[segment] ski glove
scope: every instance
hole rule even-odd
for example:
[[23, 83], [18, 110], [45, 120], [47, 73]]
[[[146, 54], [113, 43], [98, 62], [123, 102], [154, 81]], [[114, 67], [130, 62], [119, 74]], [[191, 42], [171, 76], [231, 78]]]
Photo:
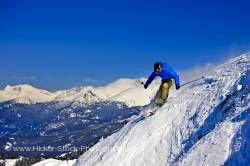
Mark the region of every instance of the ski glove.
[[147, 89], [148, 87], [148, 85], [146, 84], [144, 84], [144, 88]]
[[176, 85], [176, 90], [179, 90], [180, 89], [180, 85]]

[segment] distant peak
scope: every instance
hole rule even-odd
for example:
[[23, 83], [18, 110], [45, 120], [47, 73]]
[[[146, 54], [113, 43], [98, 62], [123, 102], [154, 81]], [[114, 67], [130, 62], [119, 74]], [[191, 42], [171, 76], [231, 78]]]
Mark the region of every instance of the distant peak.
[[12, 86], [10, 85], [6, 85], [8, 86], [5, 86], [4, 90], [12, 88]]
[[16, 86], [8, 85], [3, 89], [6, 90], [14, 90], [29, 89], [37, 89], [32, 86], [28, 84], [21, 84], [19, 85], [14, 85]]

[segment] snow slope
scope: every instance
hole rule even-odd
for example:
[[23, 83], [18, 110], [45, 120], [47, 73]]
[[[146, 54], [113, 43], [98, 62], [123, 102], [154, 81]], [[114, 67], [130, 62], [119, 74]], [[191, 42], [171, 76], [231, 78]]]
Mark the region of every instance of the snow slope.
[[73, 160], [64, 161], [53, 159], [48, 159], [44, 160], [35, 164], [31, 165], [34, 166], [71, 166], [77, 161]]
[[215, 68], [214, 74], [208, 76], [203, 80], [193, 83], [182, 88], [174, 94], [172, 98], [162, 108], [157, 111], [155, 115], [144, 120], [138, 121], [139, 117], [135, 117], [125, 126], [118, 132], [101, 141], [80, 157], [77, 161], [75, 165], [98, 166], [119, 166], [170, 165], [183, 165], [187, 166], [208, 165], [247, 165], [250, 161], [249, 153], [250, 149], [249, 140], [250, 142], [250, 132], [249, 134], [250, 124], [249, 116], [250, 110], [250, 97], [249, 93], [250, 77], [250, 54], [244, 54], [225, 63]]

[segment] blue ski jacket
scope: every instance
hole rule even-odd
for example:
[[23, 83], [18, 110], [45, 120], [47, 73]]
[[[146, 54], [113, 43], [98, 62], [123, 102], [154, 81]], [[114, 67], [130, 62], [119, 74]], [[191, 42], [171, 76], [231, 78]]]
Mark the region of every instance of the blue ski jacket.
[[166, 64], [168, 63], [162, 63], [162, 71], [159, 73], [153, 72], [148, 79], [146, 83], [147, 86], [150, 85], [153, 80], [158, 76], [165, 80], [173, 79], [175, 80], [175, 84], [176, 86], [180, 86], [180, 80], [178, 75], [171, 67]]

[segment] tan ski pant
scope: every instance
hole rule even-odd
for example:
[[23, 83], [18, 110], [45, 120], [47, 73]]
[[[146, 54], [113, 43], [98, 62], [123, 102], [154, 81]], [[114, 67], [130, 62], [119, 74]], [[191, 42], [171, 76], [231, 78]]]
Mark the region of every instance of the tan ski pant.
[[159, 88], [159, 89], [156, 94], [155, 99], [158, 100], [156, 99], [161, 99], [165, 101], [167, 100], [169, 92], [169, 90], [173, 84], [175, 82], [171, 79], [169, 80], [162, 80], [162, 82]]

